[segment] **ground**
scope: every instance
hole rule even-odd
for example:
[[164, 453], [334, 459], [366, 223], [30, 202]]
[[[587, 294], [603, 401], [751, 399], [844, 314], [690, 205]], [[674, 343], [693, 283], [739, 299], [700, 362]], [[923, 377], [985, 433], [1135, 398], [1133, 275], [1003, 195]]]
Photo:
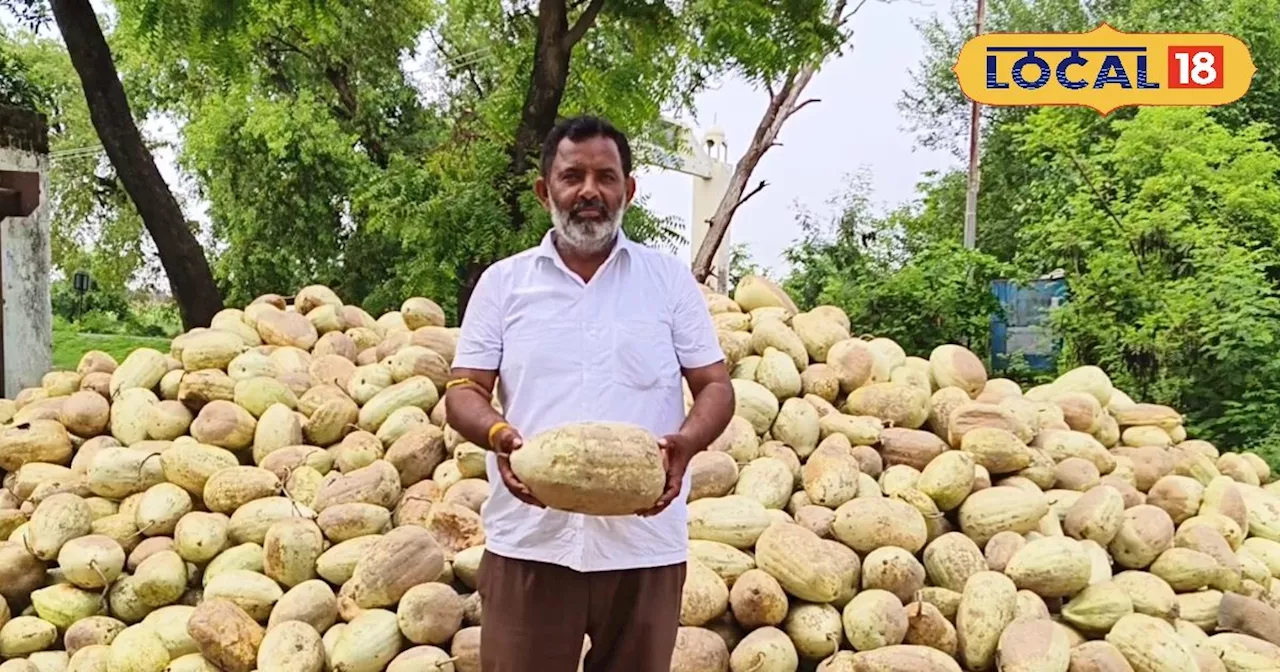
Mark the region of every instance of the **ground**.
[[165, 353], [169, 352], [170, 339], [138, 336], [93, 334], [56, 330], [53, 333], [53, 367], [58, 370], [74, 370], [85, 351], [98, 350], [111, 354], [119, 363], [132, 351], [140, 347], [152, 347]]

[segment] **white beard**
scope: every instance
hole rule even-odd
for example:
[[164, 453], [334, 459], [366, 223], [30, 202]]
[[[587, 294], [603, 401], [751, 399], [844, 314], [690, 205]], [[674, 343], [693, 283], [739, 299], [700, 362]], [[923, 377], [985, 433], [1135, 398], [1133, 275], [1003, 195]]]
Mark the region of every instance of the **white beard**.
[[620, 228], [627, 206], [625, 202], [619, 207], [612, 219], [596, 221], [575, 219], [570, 214], [560, 211], [553, 200], [549, 200], [551, 218], [559, 242], [571, 250], [584, 255], [597, 254], [606, 250], [613, 244], [616, 235]]

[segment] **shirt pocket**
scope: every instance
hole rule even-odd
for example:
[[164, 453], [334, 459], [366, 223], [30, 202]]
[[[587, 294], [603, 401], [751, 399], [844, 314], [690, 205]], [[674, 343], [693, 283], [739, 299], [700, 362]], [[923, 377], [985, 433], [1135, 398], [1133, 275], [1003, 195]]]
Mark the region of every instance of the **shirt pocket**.
[[614, 327], [614, 344], [617, 367], [617, 380], [623, 387], [636, 390], [646, 390], [664, 388], [680, 382], [680, 369], [675, 353], [670, 326], [661, 320], [618, 320]]

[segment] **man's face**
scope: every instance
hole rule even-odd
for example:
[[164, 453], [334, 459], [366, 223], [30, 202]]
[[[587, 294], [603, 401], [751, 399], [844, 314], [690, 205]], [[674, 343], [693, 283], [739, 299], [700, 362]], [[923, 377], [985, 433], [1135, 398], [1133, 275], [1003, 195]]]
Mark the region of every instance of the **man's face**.
[[623, 174], [623, 165], [617, 146], [611, 138], [597, 136], [577, 142], [566, 139], [561, 141], [548, 176], [538, 178], [535, 189], [539, 198], [549, 210], [560, 241], [581, 253], [598, 253], [610, 246], [619, 228], [627, 205], [634, 194], [635, 180]]

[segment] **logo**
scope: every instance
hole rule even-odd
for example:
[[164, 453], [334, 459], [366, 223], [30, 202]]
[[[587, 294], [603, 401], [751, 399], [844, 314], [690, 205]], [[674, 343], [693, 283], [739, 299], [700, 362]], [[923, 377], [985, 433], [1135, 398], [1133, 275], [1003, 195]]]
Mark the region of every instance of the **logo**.
[[1086, 106], [1104, 115], [1126, 106], [1218, 106], [1236, 101], [1247, 92], [1256, 69], [1246, 44], [1232, 36], [1214, 33], [1124, 33], [1104, 23], [1089, 33], [987, 33], [969, 40], [962, 48], [953, 70], [966, 97], [980, 104], [994, 106]]

